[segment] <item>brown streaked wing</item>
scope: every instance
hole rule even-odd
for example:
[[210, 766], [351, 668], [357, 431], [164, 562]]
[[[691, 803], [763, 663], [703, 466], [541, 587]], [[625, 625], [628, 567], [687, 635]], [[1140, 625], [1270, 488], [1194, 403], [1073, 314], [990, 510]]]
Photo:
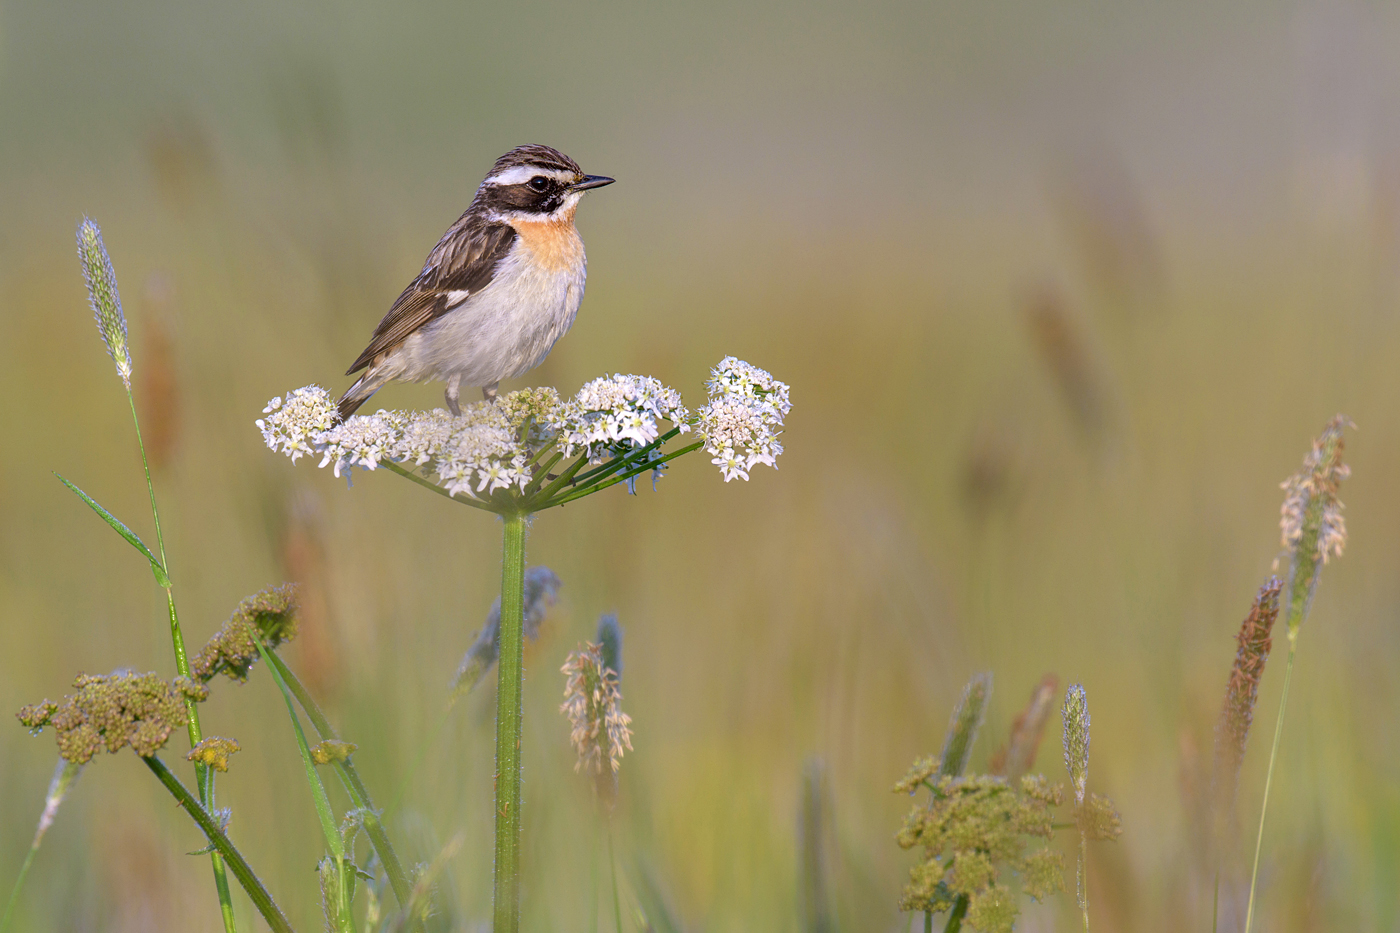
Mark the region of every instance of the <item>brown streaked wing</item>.
[[516, 237], [515, 231], [507, 224], [484, 224], [469, 212], [461, 217], [443, 237], [429, 256], [423, 270], [401, 294], [376, 329], [369, 344], [346, 373], [350, 375], [369, 365], [380, 354], [393, 349], [416, 330], [448, 311], [447, 297], [450, 292], [463, 291], [472, 296], [490, 284], [499, 263], [508, 253]]

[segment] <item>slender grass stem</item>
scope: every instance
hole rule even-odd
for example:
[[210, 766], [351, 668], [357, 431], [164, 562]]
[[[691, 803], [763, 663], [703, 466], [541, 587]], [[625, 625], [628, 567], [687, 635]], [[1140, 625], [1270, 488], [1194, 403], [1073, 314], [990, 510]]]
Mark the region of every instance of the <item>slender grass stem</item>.
[[343, 882], [338, 887], [340, 900], [339, 909], [332, 915], [342, 933], [351, 933], [348, 923], [349, 912], [348, 893], [350, 889], [344, 881], [347, 874], [346, 850], [324, 787], [312, 758], [289, 687], [281, 677], [279, 669], [270, 660], [271, 652], [255, 633], [253, 637], [261, 655], [266, 662], [284, 698], [302, 759], [306, 778], [321, 825], [324, 840]]
[[622, 919], [618, 880], [617, 865], [614, 850], [613, 835], [611, 826], [607, 826], [606, 833], [608, 853], [611, 869], [611, 876], [612, 896], [616, 928], [616, 933], [622, 933]]
[[526, 516], [519, 513], [504, 514], [502, 588], [499, 639], [496, 756], [494, 933], [517, 933], [519, 928], [521, 816], [520, 812], [523, 655], [523, 606], [525, 531]]
[[[351, 761], [347, 759], [336, 763], [337, 772], [354, 806], [365, 811], [364, 828], [383, 865], [396, 898], [401, 908], [407, 906], [412, 890], [399, 859], [389, 840], [378, 813], [374, 808], [369, 794]], [[274, 667], [306, 714], [322, 739], [339, 741], [340, 737], [305, 686], [274, 650], [266, 653], [270, 666]]]
[[1290, 627], [1289, 636], [1290, 644], [1280, 705], [1265, 782], [1261, 812], [1252, 869], [1245, 927], [1245, 933], [1250, 933], [1254, 912], [1257, 879], [1262, 848], [1262, 841], [1273, 775], [1277, 759], [1296, 650], [1296, 629]]
[[272, 897], [240, 852], [236, 849], [220, 825], [158, 757], [144, 757], [144, 762], [195, 821], [211, 844], [227, 862], [235, 877], [253, 902], [256, 908], [274, 933], [293, 933], [293, 928]]
[[36, 839], [32, 844], [21, 865], [20, 870], [11, 891], [3, 917], [0, 917], [0, 933], [5, 933], [9, 930], [14, 910], [18, 902], [20, 893], [30, 869], [36, 857], [39, 848], [40, 840]]
[[[169, 568], [151, 472], [132, 392], [128, 383], [126, 392], [136, 434], [145, 477], [161, 563], [168, 580]], [[211, 862], [223, 925], [226, 933], [236, 933], [236, 923], [225, 868], [218, 852], [211, 852]], [[165, 589], [171, 632], [172, 643], [179, 675], [190, 678], [190, 668], [173, 595], [173, 586], [167, 585]], [[196, 777], [201, 803], [210, 810], [214, 809], [214, 773], [204, 764], [196, 764]], [[203, 739], [197, 704], [187, 695], [184, 701], [188, 719], [187, 731], [192, 748]]]

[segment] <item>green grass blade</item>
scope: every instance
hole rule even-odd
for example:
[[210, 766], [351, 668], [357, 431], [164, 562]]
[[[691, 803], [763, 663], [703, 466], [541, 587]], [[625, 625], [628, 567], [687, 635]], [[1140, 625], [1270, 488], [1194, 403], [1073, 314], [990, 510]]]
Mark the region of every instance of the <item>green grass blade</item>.
[[171, 587], [171, 582], [161, 562], [142, 540], [122, 522], [78, 487], [60, 474], [55, 473], [62, 483], [77, 495], [111, 527], [129, 543], [147, 558], [158, 585], [164, 588]]
[[338, 859], [344, 859], [344, 846], [324, 786], [317, 771], [299, 719], [291, 692], [276, 665], [270, 660], [268, 651], [260, 638], [255, 638], [259, 651], [284, 697], [302, 758], [307, 779], [329, 851]]

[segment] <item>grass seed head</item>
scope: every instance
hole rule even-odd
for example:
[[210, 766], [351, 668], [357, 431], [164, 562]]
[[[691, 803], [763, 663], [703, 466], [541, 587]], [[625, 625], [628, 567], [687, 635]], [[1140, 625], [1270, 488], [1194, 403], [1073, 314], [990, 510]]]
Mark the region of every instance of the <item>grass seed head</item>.
[[1284, 584], [1276, 577], [1270, 577], [1260, 589], [1237, 635], [1237, 652], [1231, 670], [1215, 736], [1212, 801], [1217, 819], [1227, 820], [1233, 807], [1239, 772], [1244, 756], [1261, 678], [1271, 647], [1271, 633], [1279, 612], [1279, 597]]
[[974, 676], [965, 687], [961, 698], [953, 713], [940, 758], [939, 774], [952, 777], [960, 776], [966, 768], [974, 741], [984, 719], [992, 688], [992, 673], [984, 672]]
[[1081, 684], [1073, 684], [1068, 688], [1062, 709], [1064, 757], [1066, 768], [1070, 775], [1077, 804], [1083, 805], [1086, 792], [1090, 741], [1090, 717], [1087, 706], [1087, 693]]
[[91, 219], [84, 218], [77, 231], [78, 250], [90, 303], [99, 332], [126, 388], [130, 390], [133, 367], [130, 353], [126, 320], [123, 311], [114, 270], [99, 228]]
[[579, 649], [571, 653], [560, 671], [566, 675], [565, 700], [560, 709], [568, 718], [572, 727], [570, 740], [578, 754], [575, 771], [587, 768], [597, 774], [604, 774], [603, 762], [606, 757], [613, 774], [619, 770], [624, 751], [632, 751], [630, 717], [621, 710], [621, 698], [616, 673], [603, 664], [601, 644], [586, 643]]
[[1333, 557], [1341, 557], [1347, 536], [1342, 504], [1338, 496], [1340, 484], [1350, 475], [1350, 469], [1343, 461], [1345, 428], [1355, 426], [1346, 416], [1339, 414], [1332, 419], [1314, 441], [1301, 469], [1280, 484], [1285, 493], [1280, 520], [1282, 543], [1291, 557], [1287, 593], [1289, 637], [1293, 639], [1309, 610], [1323, 566]]

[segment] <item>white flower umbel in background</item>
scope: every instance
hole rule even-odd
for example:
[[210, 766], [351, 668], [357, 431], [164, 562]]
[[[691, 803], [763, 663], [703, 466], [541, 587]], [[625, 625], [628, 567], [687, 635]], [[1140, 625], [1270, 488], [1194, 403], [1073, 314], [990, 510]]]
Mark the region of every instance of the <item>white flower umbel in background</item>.
[[790, 408], [789, 387], [765, 371], [733, 357], [726, 357], [713, 371], [708, 384], [710, 402], [699, 412], [699, 430], [705, 441], [705, 448], [728, 482], [736, 477], [748, 480], [748, 472], [759, 463], [776, 468], [776, 458], [784, 450], [777, 439]]
[[[783, 449], [778, 439], [790, 408], [789, 387], [765, 371], [729, 356], [710, 373], [707, 403], [693, 416], [677, 392], [652, 377], [620, 374], [591, 380], [566, 402], [550, 388], [528, 389], [466, 407], [459, 417], [440, 409], [424, 412], [381, 411], [338, 421], [334, 400], [324, 388], [312, 385], [271, 400], [256, 423], [269, 447], [295, 460], [314, 454], [339, 477], [357, 468], [371, 472], [383, 467], [453, 501], [500, 515], [503, 520], [503, 568], [498, 645], [496, 826], [495, 853], [497, 892], [518, 874], [521, 819], [520, 776], [524, 558], [525, 525], [531, 515], [623, 483], [634, 493], [636, 477], [650, 471], [654, 484], [670, 461], [704, 447], [726, 481], [745, 479], [759, 463], [774, 467]], [[614, 737], [610, 722], [608, 756], [614, 768], [626, 734]], [[694, 429], [700, 439], [668, 451], [665, 445]]]

